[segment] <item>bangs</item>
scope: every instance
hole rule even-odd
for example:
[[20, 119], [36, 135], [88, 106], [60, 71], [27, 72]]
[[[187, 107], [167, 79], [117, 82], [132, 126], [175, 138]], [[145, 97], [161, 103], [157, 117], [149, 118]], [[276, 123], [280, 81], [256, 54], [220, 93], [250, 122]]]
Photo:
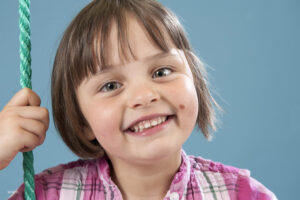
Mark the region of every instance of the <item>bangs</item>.
[[109, 1], [94, 1], [80, 12], [78, 16], [73, 21], [69, 27], [70, 36], [67, 50], [70, 56], [70, 65], [68, 65], [70, 77], [73, 82], [73, 86], [77, 88], [84, 78], [94, 74], [107, 65], [109, 56], [108, 47], [112, 25], [114, 22], [117, 28], [118, 51], [121, 61], [127, 61], [131, 55], [135, 60], [136, 58], [129, 44], [128, 37], [129, 33], [136, 30], [128, 30], [128, 18], [129, 14], [133, 14], [139, 22], [155, 45], [163, 51], [168, 53], [169, 49], [167, 42], [167, 37], [170, 38], [172, 43], [179, 49], [186, 50], [190, 50], [189, 44], [184, 35], [184, 31], [176, 17], [171, 11], [162, 8], [159, 3], [150, 3], [146, 0], [126, 1], [111, 0]]

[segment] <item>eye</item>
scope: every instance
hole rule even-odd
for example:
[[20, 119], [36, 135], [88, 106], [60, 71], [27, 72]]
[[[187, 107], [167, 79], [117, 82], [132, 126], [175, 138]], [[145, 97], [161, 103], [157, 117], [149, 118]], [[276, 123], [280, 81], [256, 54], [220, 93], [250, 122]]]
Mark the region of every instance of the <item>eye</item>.
[[152, 78], [158, 78], [169, 75], [171, 73], [172, 73], [173, 70], [169, 68], [165, 67], [163, 68], [161, 68], [157, 70], [153, 73]]
[[112, 82], [109, 82], [104, 85], [100, 88], [100, 92], [109, 92], [117, 89], [121, 87], [122, 85], [123, 84], [114, 81], [110, 81]]

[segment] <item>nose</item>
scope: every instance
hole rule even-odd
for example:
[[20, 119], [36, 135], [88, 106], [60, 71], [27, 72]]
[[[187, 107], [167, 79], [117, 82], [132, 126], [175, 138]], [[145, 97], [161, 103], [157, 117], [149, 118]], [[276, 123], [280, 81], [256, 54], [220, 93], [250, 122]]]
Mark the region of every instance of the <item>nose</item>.
[[133, 109], [144, 107], [146, 107], [153, 103], [158, 101], [160, 98], [160, 96], [158, 92], [153, 87], [144, 85], [138, 85], [134, 88], [132, 88], [132, 91], [128, 101], [129, 107]]

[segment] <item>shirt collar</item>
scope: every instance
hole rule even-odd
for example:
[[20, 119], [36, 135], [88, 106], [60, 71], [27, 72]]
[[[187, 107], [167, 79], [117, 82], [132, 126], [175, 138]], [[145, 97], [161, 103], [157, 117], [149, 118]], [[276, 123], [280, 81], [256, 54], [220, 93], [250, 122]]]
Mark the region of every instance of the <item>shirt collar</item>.
[[182, 199], [183, 196], [185, 191], [186, 191], [190, 177], [191, 170], [189, 158], [183, 149], [181, 149], [181, 155], [182, 161], [179, 169], [175, 175], [172, 182], [171, 183], [170, 188], [166, 196], [167, 199], [172, 199], [171, 197], [175, 195], [176, 196], [180, 197], [175, 199]]
[[[181, 149], [181, 164], [172, 181], [168, 192], [167, 193], [166, 197], [169, 197], [176, 193], [178, 194], [179, 198], [180, 200], [184, 194], [184, 190], [185, 192], [190, 178], [191, 168], [189, 158], [183, 149]], [[109, 160], [107, 156], [106, 155], [104, 156], [98, 160], [99, 171], [100, 179], [102, 179], [103, 183], [114, 187], [117, 188], [117, 187], [112, 180], [110, 174], [110, 170]]]

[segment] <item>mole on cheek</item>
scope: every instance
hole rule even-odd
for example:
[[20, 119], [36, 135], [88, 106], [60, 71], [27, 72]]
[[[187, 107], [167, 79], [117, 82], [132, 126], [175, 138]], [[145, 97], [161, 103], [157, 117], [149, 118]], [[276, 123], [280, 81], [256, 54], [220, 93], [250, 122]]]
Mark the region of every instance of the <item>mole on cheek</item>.
[[180, 104], [179, 107], [180, 109], [184, 109], [186, 107], [184, 105]]

